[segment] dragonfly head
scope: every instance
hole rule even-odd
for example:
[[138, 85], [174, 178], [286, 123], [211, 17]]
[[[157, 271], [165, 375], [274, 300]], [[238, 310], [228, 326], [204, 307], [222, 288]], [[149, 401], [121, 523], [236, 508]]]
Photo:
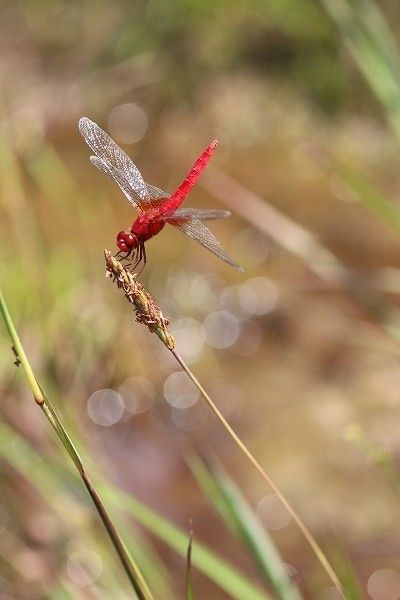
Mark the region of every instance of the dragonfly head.
[[123, 252], [130, 252], [136, 248], [138, 244], [137, 238], [132, 232], [120, 231], [117, 237], [117, 245], [119, 249]]

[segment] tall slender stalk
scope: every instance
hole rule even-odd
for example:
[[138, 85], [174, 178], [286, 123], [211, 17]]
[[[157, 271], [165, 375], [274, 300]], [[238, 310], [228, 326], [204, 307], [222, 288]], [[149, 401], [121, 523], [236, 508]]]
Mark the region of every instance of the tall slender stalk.
[[278, 497], [289, 513], [297, 525], [317, 557], [320, 563], [344, 599], [345, 594], [341, 584], [335, 572], [321, 548], [312, 534], [295, 510], [275, 483], [263, 468], [251, 452], [246, 445], [236, 433], [207, 393], [198, 380], [175, 349], [169, 349], [175, 358], [200, 392], [214, 414], [222, 424], [225, 429], [236, 444]]
[[153, 600], [153, 597], [138, 566], [121, 539], [106, 509], [97, 493], [86, 472], [80, 456], [54, 408], [35, 377], [33, 371], [16, 330], [3, 295], [0, 288], [0, 312], [5, 324], [12, 343], [13, 350], [16, 358], [15, 365], [22, 366], [35, 401], [42, 410], [56, 433], [66, 451], [72, 460], [80, 475], [102, 521], [125, 571], [139, 600]]
[[326, 573], [342, 597], [346, 598], [345, 592], [341, 583], [329, 561], [314, 537], [295, 510], [271, 478], [266, 472], [217, 407], [183, 359], [175, 349], [175, 341], [168, 330], [169, 321], [163, 315], [161, 311], [155, 304], [149, 293], [145, 291], [142, 285], [138, 283], [136, 275], [123, 267], [121, 263], [114, 258], [111, 252], [106, 250], [105, 255], [107, 273], [117, 285], [124, 291], [126, 299], [133, 305], [137, 321], [147, 326], [151, 332], [156, 334], [168, 349], [198, 389], [214, 414], [219, 420], [235, 443], [282, 502], [306, 539]]

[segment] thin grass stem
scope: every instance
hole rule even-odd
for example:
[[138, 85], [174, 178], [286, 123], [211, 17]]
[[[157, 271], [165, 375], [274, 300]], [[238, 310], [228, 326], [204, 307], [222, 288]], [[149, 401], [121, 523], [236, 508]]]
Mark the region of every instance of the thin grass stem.
[[317, 557], [321, 565], [343, 598], [346, 598], [344, 590], [334, 570], [326, 556], [310, 531], [275, 483], [263, 468], [251, 452], [246, 445], [236, 433], [207, 393], [183, 359], [176, 350], [170, 348], [170, 351], [197, 388], [200, 392], [214, 414], [217, 417], [236, 444], [278, 497], [289, 513], [297, 525]]
[[72, 441], [50, 401], [37, 381], [13, 322], [4, 297], [0, 288], [0, 312], [8, 332], [16, 359], [15, 364], [22, 366], [32, 392], [35, 402], [39, 405], [77, 469], [103, 523], [120, 560], [131, 584], [134, 589], [139, 600], [153, 600], [153, 597], [138, 566], [122, 541], [105, 507], [99, 497], [85, 470], [81, 459]]
[[137, 322], [141, 323], [147, 326], [151, 332], [156, 334], [168, 349], [201, 393], [211, 409], [236, 444], [279, 498], [290, 514], [314, 552], [324, 570], [343, 598], [346, 598], [343, 587], [329, 561], [313, 536], [289, 502], [231, 426], [219, 410], [188, 366], [175, 348], [175, 341], [168, 329], [169, 321], [163, 314], [150, 295], [137, 280], [137, 275], [126, 268], [114, 257], [110, 251], [105, 250], [106, 273], [118, 287], [122, 289], [128, 302], [133, 306]]
[[193, 535], [193, 530], [192, 521], [190, 521], [189, 538], [186, 556], [186, 569], [185, 580], [186, 600], [194, 600], [194, 592], [192, 580], [192, 557]]

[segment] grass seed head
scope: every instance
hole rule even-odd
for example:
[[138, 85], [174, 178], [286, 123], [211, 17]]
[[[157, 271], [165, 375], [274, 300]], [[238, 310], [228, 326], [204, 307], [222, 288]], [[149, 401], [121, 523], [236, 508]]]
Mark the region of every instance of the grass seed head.
[[106, 276], [110, 277], [117, 285], [117, 287], [122, 289], [128, 302], [133, 305], [135, 313], [135, 318], [137, 322], [146, 325], [152, 333], [156, 333], [163, 343], [171, 350], [175, 348], [175, 341], [168, 329], [169, 319], [163, 316], [161, 311], [154, 302], [151, 296], [137, 280], [137, 276], [126, 268], [114, 257], [110, 251], [105, 250]]

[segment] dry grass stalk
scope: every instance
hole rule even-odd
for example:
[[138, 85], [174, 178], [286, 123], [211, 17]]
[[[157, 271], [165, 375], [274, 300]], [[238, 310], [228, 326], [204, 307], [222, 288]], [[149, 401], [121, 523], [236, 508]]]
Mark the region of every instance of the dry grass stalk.
[[214, 414], [239, 448], [282, 502], [314, 552], [320, 563], [337, 589], [340, 596], [346, 598], [345, 592], [332, 566], [314, 537], [295, 510], [275, 483], [267, 473], [234, 430], [192, 372], [175, 348], [175, 341], [168, 331], [169, 320], [162, 316], [161, 311], [155, 304], [149, 293], [145, 291], [142, 285], [137, 282], [137, 276], [115, 259], [110, 251], [105, 250], [105, 256], [107, 268], [107, 274], [124, 290], [126, 298], [134, 305], [136, 316], [136, 321], [146, 324], [152, 332], [156, 333], [167, 347], [200, 392]]
[[122, 288], [128, 301], [134, 306], [136, 321], [147, 326], [151, 332], [156, 334], [167, 347], [172, 351], [175, 347], [175, 341], [168, 329], [169, 319], [163, 316], [162, 312], [155, 304], [151, 296], [137, 280], [137, 276], [126, 268], [114, 257], [110, 251], [105, 250], [106, 274], [116, 283], [119, 288]]

